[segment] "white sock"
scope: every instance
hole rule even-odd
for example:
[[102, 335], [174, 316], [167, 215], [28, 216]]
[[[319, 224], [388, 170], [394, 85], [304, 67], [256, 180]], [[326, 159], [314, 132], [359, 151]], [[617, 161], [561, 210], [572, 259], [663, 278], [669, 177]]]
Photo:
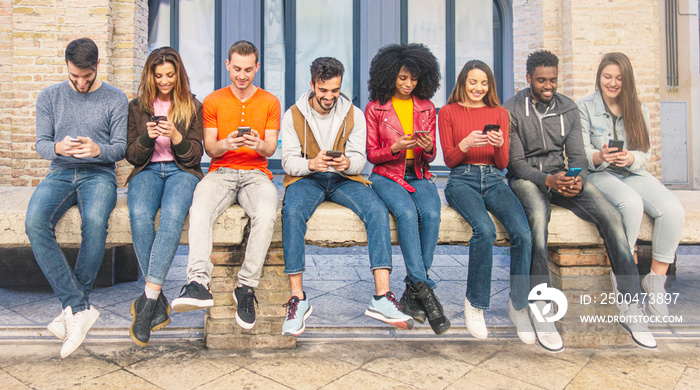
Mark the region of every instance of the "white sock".
[[144, 291], [146, 296], [148, 299], [152, 299], [154, 300], [158, 298], [161, 292], [160, 290], [156, 290], [152, 289], [147, 286], [146, 285]]

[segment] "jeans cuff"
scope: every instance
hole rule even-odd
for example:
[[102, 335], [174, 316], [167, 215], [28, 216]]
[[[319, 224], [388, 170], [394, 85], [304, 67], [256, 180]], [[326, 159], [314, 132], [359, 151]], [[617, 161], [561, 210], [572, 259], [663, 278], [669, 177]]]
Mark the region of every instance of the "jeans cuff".
[[306, 271], [305, 267], [300, 269], [289, 270], [285, 269], [283, 274], [287, 275], [291, 275], [300, 274]]
[[471, 305], [472, 306], [478, 309], [484, 310], [488, 310], [489, 309], [489, 305], [484, 305], [474, 304], [472, 300], [470, 300], [468, 296], [466, 298], [467, 300]]
[[654, 259], [662, 263], [668, 264], [672, 264], [674, 262], [674, 258], [675, 256], [668, 257], [668, 256], [656, 254], [657, 253], [652, 252], [652, 259]]
[[370, 270], [373, 271], [379, 269], [388, 269], [391, 274], [392, 270], [392, 266], [391, 265], [385, 266], [387, 265], [374, 265], [376, 266], [371, 266]]
[[146, 278], [144, 278], [144, 282], [156, 284], [162, 286], [165, 284], [165, 279], [161, 279], [150, 276]]

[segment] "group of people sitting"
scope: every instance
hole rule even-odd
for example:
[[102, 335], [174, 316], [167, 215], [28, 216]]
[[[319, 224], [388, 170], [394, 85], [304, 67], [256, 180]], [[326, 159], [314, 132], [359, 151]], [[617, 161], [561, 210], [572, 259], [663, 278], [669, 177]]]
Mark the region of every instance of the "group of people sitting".
[[[351, 208], [365, 224], [375, 289], [365, 315], [406, 330], [427, 320], [435, 334], [447, 333], [451, 325], [434, 290], [437, 284], [429, 275], [438, 241], [441, 203], [429, 164], [437, 157], [437, 129], [446, 165], [451, 169], [445, 190], [446, 200], [472, 227], [464, 311], [467, 329], [475, 338], [488, 338], [483, 311], [489, 309], [495, 228], [489, 212], [504, 225], [511, 240], [509, 315], [521, 340], [557, 353], [565, 347], [553, 322], [532, 320], [527, 297], [532, 287], [548, 282], [547, 229], [552, 202], [595, 224], [604, 240], [611, 266], [613, 287], [622, 294], [664, 294], [665, 274], [679, 242], [685, 214], [679, 201], [643, 167], [650, 158], [649, 112], [637, 97], [631, 61], [623, 53], [606, 53], [598, 69], [594, 93], [577, 103], [557, 92], [558, 57], [542, 49], [527, 58], [527, 87], [500, 106], [493, 73], [486, 63], [473, 59], [464, 65], [446, 104], [438, 112], [431, 101], [441, 81], [439, 64], [428, 48], [420, 44], [393, 44], [381, 48], [371, 62], [368, 81], [370, 101], [362, 112], [341, 90], [345, 67], [333, 57], [316, 58], [310, 66], [310, 88], [282, 115], [279, 99], [252, 83], [260, 66], [258, 49], [250, 42], [238, 41], [230, 47], [226, 64], [232, 84], [209, 94], [201, 104], [191, 92], [188, 77], [178, 52], [169, 46], [153, 50], [146, 59], [136, 98], [129, 103], [124, 93], [97, 78], [98, 48], [89, 37], [72, 41], [64, 51], [69, 80], [41, 90], [36, 105], [36, 151], [51, 162], [49, 175], [34, 191], [27, 210], [26, 229], [35, 256], [64, 310], [47, 327], [62, 342], [61, 357], [68, 356], [79, 347], [100, 313], [90, 302], [90, 292], [104, 253], [108, 218], [117, 201], [115, 163], [125, 157], [134, 167], [128, 178], [128, 204], [133, 243], [145, 284], [143, 293], [131, 303], [130, 336], [137, 345], [146, 346], [152, 333], [170, 324], [170, 313], [211, 308], [212, 225], [231, 204], [240, 204], [250, 219], [250, 230], [233, 297], [237, 305], [236, 323], [247, 330], [255, 326], [256, 291], [277, 218], [278, 193], [267, 165], [281, 138], [284, 196], [282, 215], [284, 260], [291, 289], [281, 334], [300, 335], [313, 309], [303, 287], [306, 223], [323, 200]], [[78, 206], [82, 219], [82, 243], [75, 267], [70, 267], [55, 238], [55, 224], [72, 205]], [[187, 283], [170, 305], [162, 290], [189, 212], [189, 251]], [[633, 253], [644, 211], [654, 219], [652, 271], [640, 281]], [[634, 317], [644, 316], [643, 304], [620, 302], [620, 322], [640, 347], [653, 349], [657, 345], [646, 324]], [[396, 218], [399, 243], [406, 268], [405, 289], [399, 299], [389, 288], [392, 265], [389, 213]], [[648, 306], [655, 316], [669, 315], [662, 299]], [[206, 176], [200, 163], [204, 151], [212, 159]], [[368, 180], [361, 174], [368, 160], [374, 166]], [[533, 304], [543, 312], [548, 302], [537, 300]], [[160, 209], [158, 229], [154, 219]]]

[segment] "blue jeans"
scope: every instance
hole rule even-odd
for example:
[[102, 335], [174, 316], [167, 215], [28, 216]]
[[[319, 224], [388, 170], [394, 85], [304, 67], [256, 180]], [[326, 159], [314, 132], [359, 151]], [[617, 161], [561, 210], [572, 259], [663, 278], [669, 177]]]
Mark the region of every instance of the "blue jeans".
[[350, 180], [336, 173], [326, 172], [319, 172], [306, 177], [291, 184], [286, 189], [282, 213], [283, 227], [283, 249], [285, 261], [285, 274], [299, 274], [305, 270], [305, 237], [308, 221], [316, 209], [323, 201], [328, 200], [346, 207], [350, 209], [360, 217], [366, 229], [371, 269], [391, 269], [391, 244], [389, 218], [387, 209], [374, 191], [361, 183]]
[[[127, 196], [133, 245], [144, 281], [156, 284], [163, 285], [173, 259], [179, 244], [182, 231], [182, 227], [192, 201], [192, 195], [199, 180], [197, 176], [181, 170], [175, 162], [158, 162], [149, 164], [131, 179]], [[156, 214], [161, 209], [159, 227], [157, 233], [154, 225]]]
[[533, 242], [531, 274], [531, 285], [535, 286], [542, 283], [550, 284], [547, 247], [548, 225], [551, 215], [551, 203], [564, 207], [586, 221], [593, 222], [602, 238], [614, 273], [616, 277], [619, 291], [624, 294], [628, 293], [632, 294], [641, 293], [638, 271], [626, 237], [620, 213], [591, 182], [587, 182], [581, 192], [573, 197], [566, 197], [550, 189], [545, 190], [529, 180], [517, 179], [511, 179], [510, 187], [521, 202], [527, 216], [532, 234]]
[[[64, 308], [70, 306], [74, 313], [90, 308], [89, 295], [104, 255], [109, 217], [116, 204], [116, 177], [113, 171], [103, 171], [87, 167], [51, 171], [35, 190], [29, 202], [25, 224], [25, 228], [35, 257], [38, 263]], [[70, 207], [77, 204], [81, 217], [81, 244], [74, 270], [70, 267], [56, 240], [55, 227], [59, 220]]]
[[510, 270], [510, 297], [516, 311], [527, 307], [530, 287], [528, 277], [530, 270], [532, 243], [526, 215], [520, 203], [503, 179], [502, 171], [491, 165], [470, 165], [460, 165], [452, 169], [445, 190], [445, 195], [449, 205], [455, 209], [469, 224], [473, 231], [469, 246], [469, 265], [466, 296], [472, 306], [481, 309], [488, 309], [490, 304], [491, 279], [493, 259], [492, 247], [496, 237], [496, 228], [488, 212], [492, 213], [504, 226], [510, 238], [511, 243]]
[[407, 274], [405, 282], [409, 283], [426, 282], [433, 289], [437, 284], [429, 278], [428, 273], [433, 261], [434, 252], [436, 248], [439, 234], [441, 204], [436, 185], [427, 179], [418, 179], [415, 174], [406, 175], [403, 179], [417, 190], [412, 194], [391, 179], [373, 173], [370, 177], [372, 187], [391, 213], [396, 219], [399, 243], [406, 267]]

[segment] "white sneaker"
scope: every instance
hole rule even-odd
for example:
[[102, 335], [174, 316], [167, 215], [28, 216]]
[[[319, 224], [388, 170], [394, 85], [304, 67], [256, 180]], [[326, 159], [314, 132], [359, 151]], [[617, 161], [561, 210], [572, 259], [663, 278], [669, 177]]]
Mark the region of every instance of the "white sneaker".
[[630, 305], [626, 304], [621, 304], [622, 308], [620, 311], [619, 324], [631, 335], [633, 340], [639, 347], [652, 350], [657, 348], [656, 342], [643, 319], [646, 314], [641, 306], [634, 303]]
[[[564, 349], [563, 341], [557, 330], [554, 322], [546, 322], [548, 321], [539, 322], [531, 313], [532, 319], [532, 323], [540, 345], [547, 351], [555, 353], [563, 351]], [[544, 301], [536, 301], [535, 304], [541, 312], [546, 304]]]
[[533, 328], [530, 321], [528, 314], [528, 306], [518, 311], [514, 309], [513, 305], [511, 300], [509, 300], [509, 317], [516, 327], [518, 337], [526, 344], [530, 345], [535, 343], [537, 339]]
[[47, 329], [51, 333], [57, 338], [64, 341], [65, 335], [65, 328], [64, 311], [60, 311], [62, 312], [48, 324]]
[[665, 289], [666, 275], [657, 275], [651, 272], [642, 279], [641, 285], [647, 294], [647, 300], [649, 309], [653, 315], [660, 317], [669, 316], [669, 311], [665, 301], [666, 293]]
[[487, 339], [488, 333], [483, 315], [483, 310], [473, 307], [469, 301], [465, 297], [465, 319], [467, 328], [471, 335], [478, 339]]
[[65, 337], [60, 353], [60, 357], [64, 358], [68, 356], [76, 350], [81, 345], [85, 338], [88, 331], [99, 317], [99, 313], [96, 309], [84, 310], [73, 314], [72, 309], [69, 305], [64, 311], [64, 316], [66, 328]]

